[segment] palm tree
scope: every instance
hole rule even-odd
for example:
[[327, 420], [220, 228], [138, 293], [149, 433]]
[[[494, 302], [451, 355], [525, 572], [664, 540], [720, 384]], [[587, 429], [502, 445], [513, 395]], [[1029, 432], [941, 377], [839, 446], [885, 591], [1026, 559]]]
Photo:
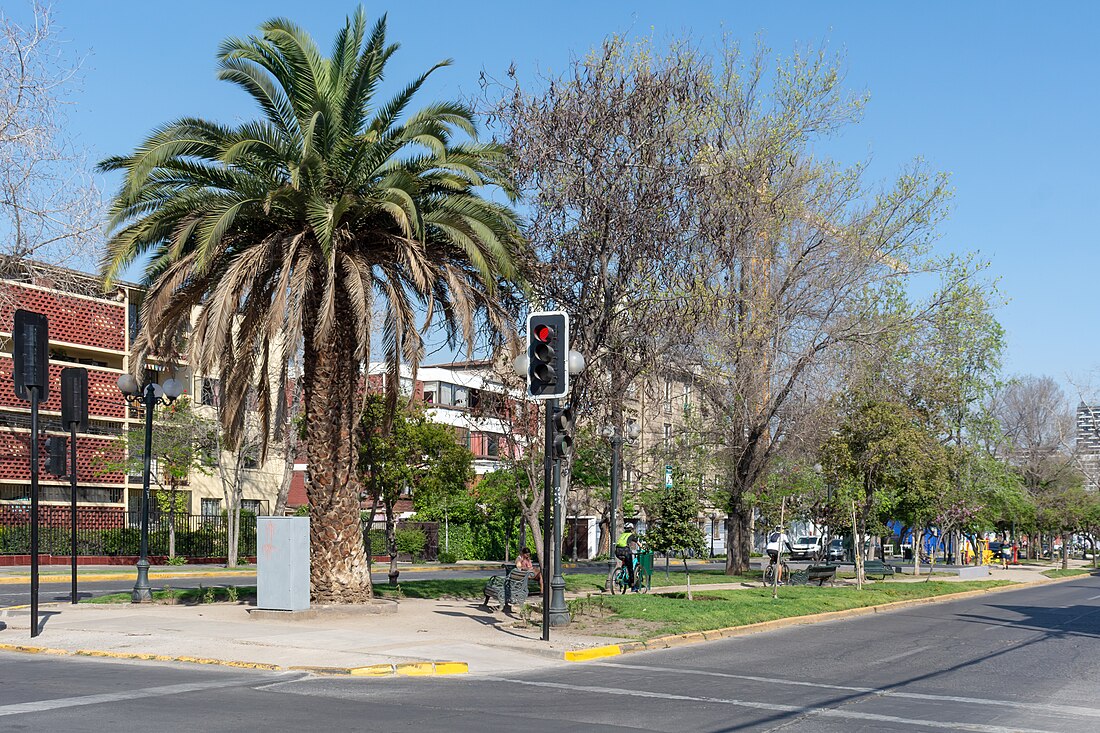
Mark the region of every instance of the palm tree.
[[[149, 354], [169, 355], [190, 324], [187, 357], [200, 372], [220, 375], [227, 400], [221, 425], [230, 446], [240, 439], [249, 410], [255, 409], [263, 437], [277, 431], [290, 362], [301, 359], [311, 529], [312, 595], [316, 602], [361, 602], [372, 595], [359, 522], [357, 435], [365, 363], [371, 359], [373, 315], [381, 315], [381, 348], [389, 373], [390, 405], [395, 403], [401, 361], [417, 365], [423, 354], [422, 335], [430, 324], [441, 323], [449, 343], [472, 347], [480, 331], [497, 341], [511, 324], [508, 307], [529, 256], [516, 214], [505, 149], [477, 141], [472, 109], [460, 103], [438, 102], [406, 115], [409, 103], [431, 73], [450, 62], [438, 63], [383, 104], [375, 98], [386, 64], [398, 46], [386, 44], [384, 16], [369, 30], [361, 7], [337, 34], [330, 58], [324, 58], [309, 35], [285, 18], [266, 21], [256, 36], [226, 39], [218, 51], [219, 77], [243, 88], [261, 108], [261, 118], [232, 127], [193, 117], [159, 126], [131, 155], [106, 159], [99, 168], [126, 174], [111, 207], [109, 242], [101, 273], [108, 284], [133, 263], [147, 258], [143, 329], [135, 344], [136, 370]], [[509, 203], [496, 203], [480, 193], [502, 191]]]

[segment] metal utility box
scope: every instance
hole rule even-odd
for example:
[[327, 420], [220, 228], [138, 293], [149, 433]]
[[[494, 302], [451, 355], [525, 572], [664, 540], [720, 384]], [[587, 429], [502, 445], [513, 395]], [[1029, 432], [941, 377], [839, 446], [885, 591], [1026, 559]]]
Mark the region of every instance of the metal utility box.
[[310, 530], [308, 517], [257, 517], [257, 608], [268, 610], [297, 611], [310, 609]]

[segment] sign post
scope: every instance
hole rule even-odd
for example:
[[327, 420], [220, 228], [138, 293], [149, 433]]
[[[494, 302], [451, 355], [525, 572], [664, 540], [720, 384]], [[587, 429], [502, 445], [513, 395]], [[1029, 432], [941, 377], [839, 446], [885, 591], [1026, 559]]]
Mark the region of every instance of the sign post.
[[38, 598], [39, 594], [39, 427], [38, 414], [40, 401], [48, 398], [48, 321], [47, 316], [19, 309], [14, 314], [13, 382], [16, 395], [23, 400], [29, 400], [31, 408], [30, 457], [31, 505], [31, 632], [32, 639], [39, 634]]
[[88, 371], [84, 368], [68, 367], [61, 370], [62, 407], [62, 422], [70, 430], [69, 441], [70, 459], [69, 471], [71, 498], [71, 604], [78, 604], [77, 548], [77, 431], [87, 432], [88, 420]]

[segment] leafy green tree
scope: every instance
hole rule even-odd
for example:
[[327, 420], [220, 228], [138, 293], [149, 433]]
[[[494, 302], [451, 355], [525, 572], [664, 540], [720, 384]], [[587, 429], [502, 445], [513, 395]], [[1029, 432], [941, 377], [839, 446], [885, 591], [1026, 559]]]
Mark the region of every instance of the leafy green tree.
[[925, 418], [917, 411], [903, 404], [871, 400], [851, 407], [836, 433], [826, 444], [822, 452], [822, 461], [827, 477], [838, 488], [834, 498], [841, 506], [854, 504], [855, 516], [852, 536], [860, 539], [870, 532], [882, 533], [885, 522], [903, 512], [931, 517], [935, 499], [945, 488], [947, 460], [943, 446], [928, 430]]
[[[152, 434], [152, 470], [149, 478], [156, 484], [153, 497], [157, 510], [169, 516], [169, 557], [175, 558], [177, 516], [189, 513], [188, 501], [179, 491], [194, 473], [211, 475], [219, 455], [216, 423], [196, 413], [187, 397], [182, 397], [171, 404], [160, 408], [154, 416], [154, 428]], [[144, 469], [145, 429], [143, 425], [129, 431], [118, 438], [119, 450], [117, 455], [125, 458], [106, 460], [103, 465], [104, 471], [123, 471], [128, 475], [141, 475]]]
[[[387, 64], [399, 46], [387, 43], [385, 17], [370, 27], [362, 7], [341, 27], [327, 58], [304, 29], [287, 19], [268, 20], [253, 37], [226, 39], [218, 51], [218, 76], [244, 90], [259, 107], [260, 117], [230, 126], [192, 116], [162, 124], [131, 154], [102, 161], [101, 171], [121, 171], [125, 178], [111, 205], [109, 241], [101, 272], [108, 285], [133, 264], [148, 259], [141, 334], [135, 344], [138, 367], [149, 354], [171, 352], [199, 307], [188, 342], [189, 361], [204, 373], [219, 374], [228, 399], [221, 423], [231, 449], [241, 434], [251, 396], [260, 421], [265, 450], [270, 426], [278, 426], [289, 361], [301, 352], [307, 486], [311, 516], [311, 594], [316, 603], [361, 602], [372, 596], [369, 571], [361, 540], [356, 446], [363, 365], [380, 350], [392, 373], [388, 385], [391, 412], [396, 407], [399, 363], [420, 363], [426, 326], [441, 323], [449, 343], [472, 348], [481, 323], [492, 340], [511, 327], [510, 308], [527, 250], [514, 209], [482, 194], [489, 188], [512, 200], [505, 148], [477, 141], [473, 110], [463, 103], [437, 101], [411, 113], [410, 104], [431, 74], [449, 62], [437, 63], [387, 100], [379, 96]], [[381, 331], [381, 350], [370, 342]]]
[[364, 487], [374, 509], [381, 503], [385, 511], [387, 544], [391, 560], [389, 574], [391, 584], [396, 584], [399, 573], [396, 564], [397, 557], [395, 504], [400, 497], [411, 492], [415, 508], [427, 519], [438, 518], [435, 513], [445, 503], [453, 501], [458, 511], [472, 512], [474, 503], [467, 489], [474, 476], [470, 451], [457, 443], [453, 428], [429, 421], [421, 405], [402, 400], [394, 412], [389, 411], [385, 395], [374, 393], [365, 396], [360, 427], [362, 438], [359, 445], [359, 467]]
[[646, 536], [647, 546], [654, 551], [663, 553], [667, 556], [673, 552], [680, 552], [687, 580], [687, 598], [692, 601], [692, 594], [687, 557], [689, 553], [701, 555], [706, 552], [704, 534], [699, 522], [700, 505], [698, 494], [685, 481], [678, 481], [674, 478], [672, 487], [667, 489], [659, 502], [650, 507], [650, 524]]

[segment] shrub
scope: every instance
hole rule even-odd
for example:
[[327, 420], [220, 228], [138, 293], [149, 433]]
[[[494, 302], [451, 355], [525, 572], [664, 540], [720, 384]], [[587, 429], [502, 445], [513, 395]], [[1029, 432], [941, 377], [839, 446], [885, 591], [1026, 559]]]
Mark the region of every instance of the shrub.
[[415, 562], [426, 547], [427, 540], [425, 533], [418, 529], [412, 529], [400, 528], [395, 531], [395, 540], [396, 548], [399, 553], [406, 553], [411, 555]]
[[452, 564], [458, 561], [458, 556], [453, 552], [449, 552], [445, 550], [441, 550], [438, 554], [438, 559], [441, 564]]
[[383, 555], [388, 553], [388, 548], [385, 531], [381, 529], [370, 529], [366, 536], [367, 546], [367, 550], [370, 555]]

